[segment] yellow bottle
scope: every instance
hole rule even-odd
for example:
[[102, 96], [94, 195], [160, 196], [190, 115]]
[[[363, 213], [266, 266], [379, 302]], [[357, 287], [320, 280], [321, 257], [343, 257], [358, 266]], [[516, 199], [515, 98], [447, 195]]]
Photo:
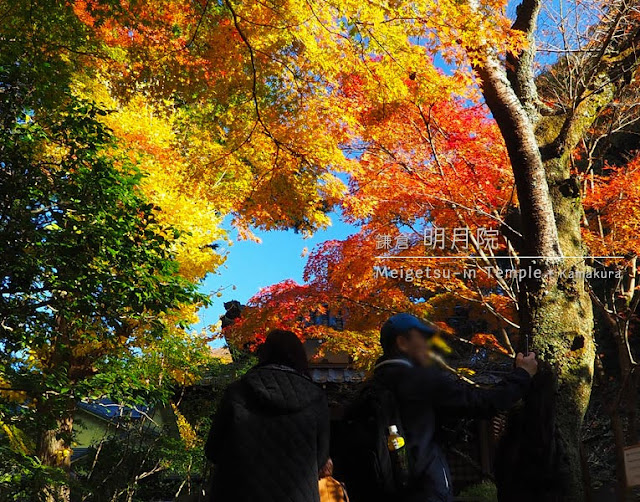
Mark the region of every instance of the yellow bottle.
[[389, 426], [388, 447], [389, 451], [396, 451], [400, 449], [405, 446], [405, 441], [403, 437], [399, 433], [396, 425]]
[[405, 440], [399, 433], [396, 424], [388, 427], [389, 433], [388, 440], [387, 442], [393, 468], [393, 474], [397, 488], [402, 489], [407, 486], [409, 478], [409, 470], [407, 450], [405, 446]]

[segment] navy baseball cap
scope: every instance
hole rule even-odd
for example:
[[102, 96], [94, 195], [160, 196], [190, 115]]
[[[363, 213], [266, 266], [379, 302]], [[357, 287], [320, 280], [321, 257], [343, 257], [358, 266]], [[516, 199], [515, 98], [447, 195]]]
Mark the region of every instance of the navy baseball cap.
[[398, 335], [405, 334], [411, 329], [415, 329], [421, 332], [425, 337], [429, 337], [437, 333], [437, 329], [427, 325], [421, 321], [414, 315], [407, 313], [399, 313], [389, 318], [382, 326], [380, 332], [380, 342], [384, 350], [388, 350], [392, 345]]

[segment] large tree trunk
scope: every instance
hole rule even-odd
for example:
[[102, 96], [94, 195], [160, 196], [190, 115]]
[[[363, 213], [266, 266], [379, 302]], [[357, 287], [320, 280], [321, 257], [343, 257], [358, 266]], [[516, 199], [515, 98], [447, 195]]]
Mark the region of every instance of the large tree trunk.
[[582, 422], [590, 399], [595, 353], [595, 342], [593, 334], [593, 317], [591, 301], [585, 279], [586, 265], [581, 256], [585, 255], [580, 233], [582, 210], [579, 195], [563, 187], [570, 182], [568, 158], [554, 158], [544, 163], [561, 248], [564, 259], [546, 271], [549, 275], [549, 280], [545, 282], [529, 280], [523, 284], [520, 301], [521, 310], [521, 329], [532, 337], [532, 348], [553, 369], [557, 379], [557, 402], [555, 418], [562, 451], [568, 456], [558, 461], [566, 464], [569, 485], [565, 500], [580, 501], [585, 500], [580, 452]]
[[[73, 414], [75, 406], [73, 401], [65, 402], [62, 413], [56, 413], [57, 417], [54, 421], [55, 426], [46, 428], [40, 432], [37, 445], [37, 454], [44, 465], [61, 469], [65, 473], [67, 478], [70, 472], [71, 462], [71, 443], [73, 424]], [[66, 481], [62, 484], [58, 483], [47, 484], [42, 487], [43, 500], [47, 502], [70, 502], [70, 488]], [[51, 409], [50, 405], [39, 406], [39, 414], [44, 418], [51, 415]]]
[[[508, 55], [506, 66], [491, 47], [467, 49], [482, 53], [483, 64], [477, 68], [484, 97], [503, 135], [513, 170], [520, 208], [523, 240], [520, 267], [532, 271], [520, 285], [519, 307], [521, 334], [531, 337], [533, 349], [544, 362], [541, 371], [552, 373], [553, 378], [541, 378], [549, 384], [536, 386], [536, 400], [556, 401], [551, 424], [537, 424], [551, 434], [547, 453], [555, 452], [560, 457], [549, 464], [543, 449], [522, 449], [521, 457], [529, 451], [540, 456], [540, 465], [551, 465], [566, 472], [566, 486], [549, 486], [545, 500], [561, 500], [581, 502], [585, 499], [580, 458], [580, 430], [590, 397], [595, 353], [592, 306], [584, 275], [586, 268], [580, 228], [583, 213], [579, 184], [570, 174], [570, 154], [597, 118], [600, 110], [612, 101], [628, 75], [636, 69], [635, 51], [640, 41], [640, 31], [634, 22], [627, 4], [619, 1], [609, 6], [609, 15], [595, 31], [591, 55], [577, 65], [578, 77], [572, 103], [558, 111], [549, 110], [539, 101], [533, 70], [536, 21], [542, 0], [522, 0], [513, 28], [524, 33], [530, 45], [518, 56]], [[545, 478], [537, 479], [535, 473], [527, 472], [527, 478], [534, 484], [520, 487], [524, 491], [544, 493]], [[522, 445], [541, 440], [536, 437], [528, 437], [525, 429]], [[516, 476], [525, 474], [516, 463], [510, 466]], [[530, 459], [521, 459], [521, 465], [533, 465]], [[521, 497], [517, 500], [535, 500]]]
[[[485, 97], [504, 136], [514, 172], [520, 206], [524, 244], [521, 253], [520, 267], [531, 271], [520, 285], [519, 307], [521, 334], [530, 337], [533, 349], [545, 363], [546, 371], [552, 371], [557, 381], [539, 389], [550, 400], [557, 399], [555, 423], [539, 424], [551, 431], [547, 436], [551, 442], [554, 435], [559, 436], [560, 447], [555, 450], [550, 442], [547, 451], [541, 451], [540, 465], [549, 465], [544, 456], [563, 453], [563, 458], [555, 459], [550, 465], [563, 464], [569, 486], [565, 494], [555, 494], [568, 501], [582, 502], [585, 498], [583, 487], [579, 445], [581, 424], [589, 401], [595, 353], [591, 301], [584, 282], [584, 251], [580, 234], [581, 208], [579, 197], [563, 188], [569, 176], [568, 156], [543, 161], [532, 122], [510, 86], [505, 73], [501, 72], [495, 60], [478, 71], [482, 79]], [[549, 492], [550, 488], [540, 485], [528, 488], [531, 496]], [[527, 478], [539, 482], [535, 473], [526, 472]], [[537, 437], [524, 437], [523, 441], [539, 442]], [[514, 473], [526, 474], [513, 464]], [[529, 466], [530, 460], [521, 459]]]

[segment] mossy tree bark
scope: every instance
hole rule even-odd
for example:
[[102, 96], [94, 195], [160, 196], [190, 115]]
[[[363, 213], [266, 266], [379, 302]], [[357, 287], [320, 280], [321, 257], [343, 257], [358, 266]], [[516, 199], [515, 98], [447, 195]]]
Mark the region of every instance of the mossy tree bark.
[[[570, 155], [597, 118], [600, 110], [613, 100], [624, 84], [626, 72], [635, 71], [635, 60], [631, 49], [638, 46], [638, 29], [629, 29], [627, 5], [611, 6], [611, 15], [606, 23], [593, 32], [599, 34], [584, 61], [570, 106], [564, 103], [555, 111], [540, 102], [533, 72], [536, 21], [542, 0], [522, 0], [513, 27], [526, 35], [530, 44], [520, 55], [506, 57], [506, 64], [489, 48], [482, 48], [484, 63], [476, 68], [485, 99], [502, 133], [513, 169], [520, 209], [523, 244], [519, 250], [521, 267], [533, 270], [520, 284], [519, 305], [521, 334], [529, 336], [534, 350], [545, 363], [544, 368], [554, 373], [554, 385], [548, 387], [548, 400], [555, 400], [555, 423], [550, 425], [559, 437], [567, 486], [554, 500], [585, 501], [579, 448], [581, 425], [590, 397], [595, 351], [592, 305], [588, 289], [585, 284], [585, 252], [580, 229], [583, 213], [579, 183], [571, 176]], [[539, 438], [531, 437], [523, 440], [536, 442]]]
[[[73, 432], [73, 410], [76, 404], [70, 401], [65, 414], [55, 420], [54, 425], [41, 431], [38, 438], [37, 455], [44, 465], [61, 469], [68, 477], [71, 467], [71, 439]], [[46, 483], [41, 490], [42, 500], [49, 502], [68, 502], [71, 496], [70, 487], [67, 483]], [[51, 411], [48, 406], [44, 406], [39, 409], [43, 414], [51, 415]]]

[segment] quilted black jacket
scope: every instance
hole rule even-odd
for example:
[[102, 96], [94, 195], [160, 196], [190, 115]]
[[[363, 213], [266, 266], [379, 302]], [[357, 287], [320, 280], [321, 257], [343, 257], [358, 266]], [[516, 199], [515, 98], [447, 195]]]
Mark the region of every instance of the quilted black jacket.
[[226, 389], [215, 417], [205, 448], [206, 456], [215, 464], [211, 502], [319, 502], [318, 471], [329, 457], [329, 412], [325, 393], [310, 380], [286, 366], [269, 365], [254, 368]]

